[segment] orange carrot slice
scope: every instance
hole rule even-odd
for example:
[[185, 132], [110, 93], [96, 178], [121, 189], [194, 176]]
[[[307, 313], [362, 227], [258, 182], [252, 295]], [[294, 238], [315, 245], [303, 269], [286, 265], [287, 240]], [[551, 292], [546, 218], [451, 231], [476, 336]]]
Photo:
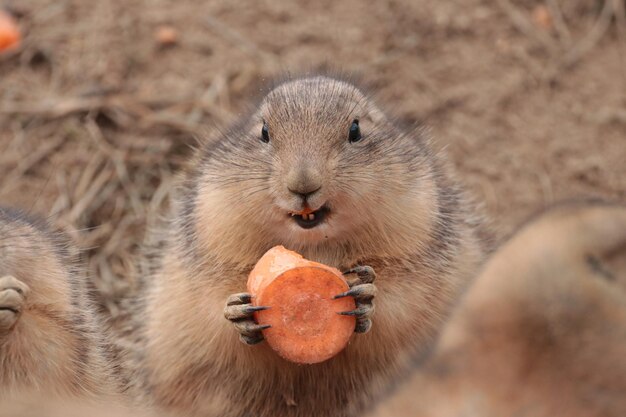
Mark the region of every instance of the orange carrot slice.
[[15, 20], [11, 15], [1, 10], [0, 11], [0, 52], [8, 51], [14, 49], [15, 49], [19, 46], [21, 39], [21, 35], [19, 29]]
[[270, 309], [254, 313], [258, 324], [268, 324], [272, 327], [263, 331], [264, 337], [269, 345], [282, 357], [293, 362], [305, 364], [319, 363], [329, 359], [345, 348], [355, 328], [355, 317], [336, 314], [339, 312], [355, 310], [354, 298], [346, 297], [334, 300], [334, 296], [349, 289], [348, 285], [338, 269], [304, 259], [301, 255], [278, 246], [269, 250], [258, 262], [250, 274], [248, 281], [248, 290], [253, 296], [253, 304], [259, 306], [269, 306]]

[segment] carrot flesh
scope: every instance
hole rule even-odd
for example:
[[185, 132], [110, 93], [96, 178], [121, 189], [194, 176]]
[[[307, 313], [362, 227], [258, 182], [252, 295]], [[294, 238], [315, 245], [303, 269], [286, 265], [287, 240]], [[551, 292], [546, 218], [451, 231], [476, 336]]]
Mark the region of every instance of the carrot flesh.
[[14, 18], [9, 14], [1, 10], [0, 11], [0, 52], [9, 51], [17, 48], [21, 41], [21, 34], [17, 25]]
[[355, 317], [336, 314], [343, 311], [350, 311], [356, 309], [353, 297], [345, 297], [334, 300], [334, 296], [350, 289], [342, 275], [337, 269], [305, 259], [297, 253], [288, 250], [281, 246], [277, 246], [266, 253], [259, 261], [249, 276], [248, 290], [253, 296], [253, 304], [267, 306], [271, 309], [254, 313], [258, 324], [270, 324], [272, 327], [263, 331], [264, 337], [269, 345], [282, 357], [293, 362], [305, 364], [319, 363], [331, 358], [345, 348], [355, 328]]

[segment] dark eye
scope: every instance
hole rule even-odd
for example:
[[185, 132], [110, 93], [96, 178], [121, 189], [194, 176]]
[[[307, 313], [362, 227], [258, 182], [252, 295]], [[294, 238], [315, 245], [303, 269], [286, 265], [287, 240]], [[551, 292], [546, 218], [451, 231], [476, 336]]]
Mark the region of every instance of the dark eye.
[[264, 122], [262, 129], [262, 132], [261, 139], [264, 143], [268, 143], [270, 140], [268, 127], [266, 123]]
[[359, 121], [357, 120], [353, 120], [352, 124], [349, 131], [349, 142], [351, 143], [358, 142], [362, 138], [359, 126]]

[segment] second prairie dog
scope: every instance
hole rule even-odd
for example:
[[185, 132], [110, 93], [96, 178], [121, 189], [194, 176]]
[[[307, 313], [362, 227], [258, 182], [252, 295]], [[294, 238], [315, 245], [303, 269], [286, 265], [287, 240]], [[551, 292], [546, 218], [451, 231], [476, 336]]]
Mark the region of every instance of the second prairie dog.
[[[174, 200], [174, 208], [164, 232], [161, 255], [153, 275], [146, 280], [146, 294], [138, 303], [138, 353], [133, 364], [142, 389], [160, 408], [190, 416], [244, 417], [309, 416], [345, 416], [361, 407], [402, 370], [404, 354], [422, 351], [429, 345], [457, 295], [484, 258], [479, 218], [446, 168], [442, 156], [433, 152], [422, 131], [406, 131], [381, 112], [365, 94], [349, 83], [321, 76], [288, 81], [273, 89], [250, 116], [201, 147]], [[304, 367], [284, 361], [264, 343], [252, 346], [242, 344], [232, 323], [224, 319], [224, 306], [231, 295], [245, 291], [248, 274], [265, 251], [280, 244], [313, 260], [344, 270], [364, 264], [373, 268], [378, 278], [372, 329], [366, 334], [355, 334], [345, 351], [323, 363]], [[308, 207], [315, 211], [313, 220], [291, 215]]]
[[470, 288], [443, 331], [441, 339], [433, 354], [397, 392], [384, 400], [371, 417], [490, 417], [513, 416], [624, 417], [626, 411], [626, 206], [597, 203], [578, 203], [559, 206], [527, 224], [488, 261], [485, 269]]
[[76, 262], [77, 253], [60, 234], [51, 230], [44, 220], [34, 218], [19, 211], [0, 207], [0, 401], [9, 401], [20, 393], [29, 392], [38, 397], [72, 397], [91, 398], [114, 395], [119, 389], [113, 376], [101, 327], [96, 317], [96, 311], [91, 301], [86, 278]]

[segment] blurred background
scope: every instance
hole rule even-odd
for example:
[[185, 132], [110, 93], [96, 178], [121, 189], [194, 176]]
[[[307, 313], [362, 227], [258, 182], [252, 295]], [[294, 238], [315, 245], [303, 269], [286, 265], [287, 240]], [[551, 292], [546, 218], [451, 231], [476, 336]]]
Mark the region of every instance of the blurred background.
[[0, 0], [0, 8], [12, 14], [22, 34], [21, 45], [0, 55], [0, 202], [46, 215], [66, 230], [84, 250], [98, 286], [111, 298], [106, 305], [115, 314], [115, 296], [133, 284], [133, 261], [154, 208], [162, 208], [175, 175], [183, 166], [198, 138], [211, 133], [211, 125], [226, 125], [235, 120], [266, 83], [278, 75], [331, 68], [359, 76], [374, 90], [381, 105], [405, 121], [426, 123], [439, 146], [445, 149], [464, 183], [484, 206], [500, 237], [531, 213], [562, 198], [589, 196], [626, 199], [626, 19], [623, 0], [378, 0], [255, 1], [125, 0]]

